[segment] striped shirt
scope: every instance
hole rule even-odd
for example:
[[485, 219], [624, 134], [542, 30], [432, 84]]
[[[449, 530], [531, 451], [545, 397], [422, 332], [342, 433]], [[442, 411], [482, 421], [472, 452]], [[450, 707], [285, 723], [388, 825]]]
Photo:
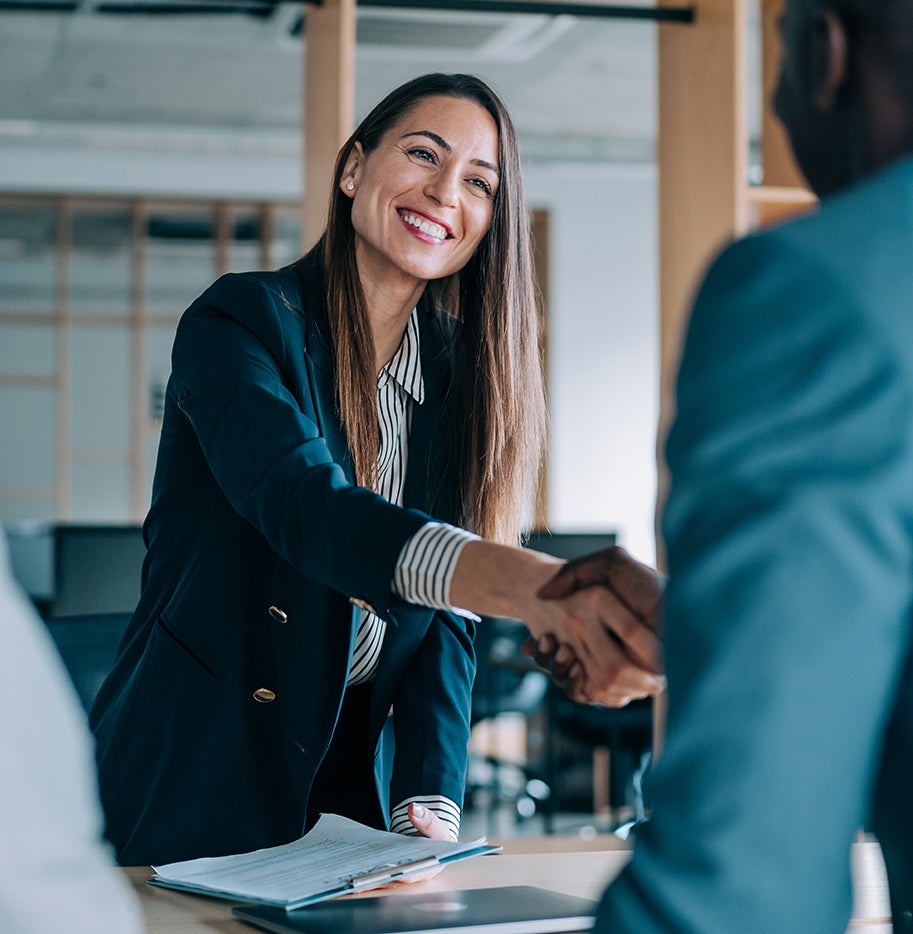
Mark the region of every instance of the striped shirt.
[[[399, 349], [379, 373], [377, 381], [377, 402], [380, 432], [377, 492], [393, 504], [402, 505], [408, 455], [408, 442], [413, 403], [422, 404], [424, 396], [417, 315], [413, 310]], [[392, 587], [397, 595], [411, 603], [458, 612], [449, 602], [450, 584], [459, 554], [465, 543], [478, 537], [463, 530], [442, 523], [428, 522], [406, 542], [397, 560]], [[362, 609], [347, 685], [361, 684], [373, 680], [376, 674], [387, 623], [374, 614]], [[421, 803], [444, 821], [455, 840], [458, 834], [461, 816], [461, 808], [447, 797], [436, 795], [416, 795], [401, 802], [391, 811], [391, 831], [409, 834], [418, 834], [408, 818], [408, 803]]]

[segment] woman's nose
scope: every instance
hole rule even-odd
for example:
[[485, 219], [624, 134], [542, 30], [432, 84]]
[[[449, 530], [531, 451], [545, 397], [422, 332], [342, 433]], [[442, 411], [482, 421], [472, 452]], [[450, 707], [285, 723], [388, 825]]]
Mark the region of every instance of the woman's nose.
[[457, 178], [455, 172], [441, 171], [435, 173], [426, 186], [426, 193], [443, 206], [451, 207], [456, 205], [458, 194]]

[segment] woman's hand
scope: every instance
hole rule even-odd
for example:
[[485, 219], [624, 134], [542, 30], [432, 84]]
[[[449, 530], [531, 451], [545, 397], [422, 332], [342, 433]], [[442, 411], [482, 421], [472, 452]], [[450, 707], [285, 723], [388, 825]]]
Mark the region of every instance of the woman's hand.
[[530, 636], [521, 646], [522, 653], [532, 658], [540, 668], [546, 671], [553, 682], [564, 690], [571, 699], [580, 702], [586, 702], [582, 689], [584, 674], [583, 666], [567, 645], [561, 645], [553, 635], [548, 633], [537, 638]]
[[[408, 806], [408, 815], [411, 822], [421, 835], [430, 839], [443, 840], [452, 842], [452, 837], [447, 825], [430, 809], [413, 801]], [[436, 876], [444, 866], [439, 866], [398, 879], [382, 887], [419, 882], [426, 881]]]
[[[452, 842], [453, 839], [446, 824], [430, 809], [420, 804], [413, 802], [408, 805], [408, 815], [411, 822], [421, 835], [427, 838]], [[390, 881], [363, 891], [372, 892], [388, 889], [405, 884], [410, 884], [429, 880], [435, 877], [444, 867], [438, 866]]]
[[408, 806], [408, 815], [411, 822], [421, 835], [433, 839], [448, 841], [452, 842], [452, 837], [447, 824], [439, 818], [431, 809], [412, 801]]

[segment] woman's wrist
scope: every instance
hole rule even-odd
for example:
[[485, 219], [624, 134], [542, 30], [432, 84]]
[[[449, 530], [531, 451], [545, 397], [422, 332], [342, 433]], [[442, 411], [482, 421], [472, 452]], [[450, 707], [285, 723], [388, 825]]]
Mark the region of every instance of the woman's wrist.
[[486, 616], [500, 616], [525, 620], [535, 603], [537, 590], [552, 578], [563, 562], [551, 556], [528, 549], [479, 540], [466, 543], [459, 556], [450, 585], [450, 599], [453, 604]]

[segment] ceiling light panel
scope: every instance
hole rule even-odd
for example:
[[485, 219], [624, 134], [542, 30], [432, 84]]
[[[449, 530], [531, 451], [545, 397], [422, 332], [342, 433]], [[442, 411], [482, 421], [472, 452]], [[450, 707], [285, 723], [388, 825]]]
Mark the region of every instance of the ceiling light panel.
[[443, 60], [517, 62], [529, 60], [545, 49], [575, 24], [574, 17], [561, 16], [502, 14], [478, 14], [429, 10], [423, 11], [372, 8], [358, 10], [357, 41], [360, 54], [394, 58], [418, 54], [424, 57], [432, 53]]

